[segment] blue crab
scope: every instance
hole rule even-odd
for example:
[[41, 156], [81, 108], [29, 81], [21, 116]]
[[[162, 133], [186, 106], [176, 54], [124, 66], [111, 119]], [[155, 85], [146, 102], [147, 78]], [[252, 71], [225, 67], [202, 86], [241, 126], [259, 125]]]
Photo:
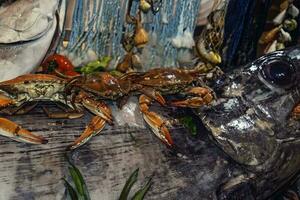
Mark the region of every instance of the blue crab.
[[[151, 70], [145, 73], [127, 74], [121, 77], [116, 77], [107, 72], [102, 72], [76, 77], [71, 80], [63, 79], [55, 76], [44, 74], [34, 74], [24, 75], [11, 80], [0, 83], [0, 110], [8, 114], [19, 114], [28, 112], [35, 106], [34, 102], [43, 101], [52, 101], [65, 105], [72, 112], [50, 113], [45, 109], [49, 117], [54, 118], [76, 118], [82, 116], [84, 108], [88, 110], [95, 115], [82, 134], [69, 148], [74, 149], [84, 144], [94, 136], [101, 132], [106, 123], [113, 125], [113, 118], [111, 110], [105, 101], [122, 101], [132, 94], [141, 94], [140, 99], [140, 105], [141, 111], [145, 120], [149, 125], [156, 136], [169, 146], [172, 146], [173, 142], [164, 120], [157, 114], [148, 110], [153, 99], [163, 105], [167, 105], [163, 95], [174, 95], [180, 92], [188, 94], [188, 99], [175, 101], [170, 103], [171, 106], [182, 107], [198, 107], [209, 104], [213, 100], [213, 96], [212, 92], [209, 88], [203, 87], [202, 79], [205, 75], [194, 70], [190, 70], [166, 68], [160, 68]], [[4, 118], [0, 118], [0, 134], [15, 140], [36, 144], [46, 143], [46, 139], [36, 136], [14, 123]], [[34, 104], [26, 106], [29, 102]]]

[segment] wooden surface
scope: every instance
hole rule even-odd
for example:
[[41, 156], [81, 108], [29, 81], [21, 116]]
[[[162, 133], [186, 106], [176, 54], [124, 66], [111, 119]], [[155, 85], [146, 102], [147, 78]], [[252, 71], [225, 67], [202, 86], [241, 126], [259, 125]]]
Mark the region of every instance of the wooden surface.
[[[92, 199], [110, 200], [117, 199], [126, 180], [136, 168], [140, 168], [139, 182], [135, 186], [140, 186], [147, 177], [153, 175], [153, 185], [145, 199], [198, 199], [212, 198], [211, 190], [212, 186], [219, 182], [224, 172], [224, 167], [228, 165], [226, 160], [219, 156], [220, 151], [210, 143], [204, 134], [193, 138], [182, 128], [171, 129], [175, 142], [179, 147], [181, 153], [171, 151], [158, 141], [147, 128], [137, 128], [116, 125], [112, 127], [106, 126], [104, 131], [81, 148], [72, 153], [72, 159], [86, 178]], [[65, 191], [61, 178], [67, 175], [67, 163], [65, 157], [65, 148], [80, 134], [91, 117], [88, 112], [82, 119], [66, 120], [48, 119], [39, 105], [29, 114], [20, 116], [6, 117], [37, 134], [42, 135], [50, 140], [47, 145], [31, 145], [19, 143], [3, 137], [0, 138], [0, 167], [0, 199], [62, 199]]]

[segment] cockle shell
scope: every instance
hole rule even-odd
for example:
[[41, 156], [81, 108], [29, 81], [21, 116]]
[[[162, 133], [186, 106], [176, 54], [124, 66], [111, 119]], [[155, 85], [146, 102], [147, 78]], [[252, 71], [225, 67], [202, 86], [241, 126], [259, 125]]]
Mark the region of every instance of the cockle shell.
[[282, 23], [285, 18], [287, 11], [287, 9], [285, 9], [279, 13], [273, 20], [273, 23], [276, 25], [282, 24]]
[[287, 13], [288, 12], [293, 18], [296, 18], [299, 14], [299, 9], [295, 6], [292, 4], [288, 9]]
[[280, 32], [279, 38], [281, 42], [290, 42], [292, 40], [291, 36], [288, 32], [284, 31], [281, 27]]
[[139, 8], [144, 12], [148, 12], [151, 8], [151, 4], [149, 3], [145, 0], [140, 0], [140, 3]]
[[121, 63], [118, 64], [116, 70], [117, 68], [117, 71], [124, 73], [128, 71], [131, 67], [132, 69], [132, 53], [127, 53], [129, 54], [126, 54], [121, 62]]
[[288, 31], [292, 31], [296, 29], [297, 27], [297, 21], [294, 19], [286, 19], [285, 21], [284, 19], [283, 25], [284, 29]]
[[149, 39], [149, 37], [147, 31], [142, 27], [137, 27], [134, 38], [135, 45], [138, 47], [142, 47], [146, 45], [148, 43]]

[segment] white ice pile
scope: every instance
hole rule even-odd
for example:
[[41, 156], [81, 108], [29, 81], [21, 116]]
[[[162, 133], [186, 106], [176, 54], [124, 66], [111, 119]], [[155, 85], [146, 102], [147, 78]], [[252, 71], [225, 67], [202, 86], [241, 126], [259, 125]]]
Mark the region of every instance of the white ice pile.
[[140, 111], [137, 97], [130, 97], [127, 103], [123, 106], [121, 110], [115, 106], [111, 106], [113, 117], [114, 115], [114, 122], [117, 124], [115, 125], [123, 126], [127, 126], [139, 128], [145, 128], [145, 124], [141, 113]]

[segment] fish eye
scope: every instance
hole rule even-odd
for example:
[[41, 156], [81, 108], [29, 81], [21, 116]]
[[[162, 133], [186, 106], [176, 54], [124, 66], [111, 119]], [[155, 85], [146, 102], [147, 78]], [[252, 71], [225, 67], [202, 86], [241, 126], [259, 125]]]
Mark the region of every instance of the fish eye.
[[282, 59], [283, 60], [275, 59], [277, 60], [273, 60], [263, 63], [263, 64], [261, 72], [264, 79], [268, 82], [278, 87], [286, 88], [290, 87], [294, 84], [295, 78], [295, 69], [293, 65], [289, 61]]

